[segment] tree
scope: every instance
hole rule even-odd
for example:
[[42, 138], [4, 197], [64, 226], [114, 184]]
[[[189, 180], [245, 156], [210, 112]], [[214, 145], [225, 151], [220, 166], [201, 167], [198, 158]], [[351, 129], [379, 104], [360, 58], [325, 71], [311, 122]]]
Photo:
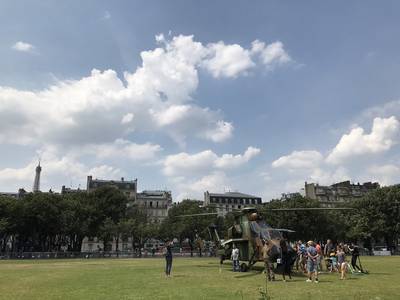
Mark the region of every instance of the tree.
[[355, 211], [355, 216], [351, 220], [351, 229], [349, 233], [349, 236], [354, 239], [359, 239], [370, 245], [372, 239], [375, 240], [384, 239], [386, 246], [390, 249], [395, 249], [397, 246], [397, 239], [400, 233], [400, 187], [398, 184], [397, 186], [385, 187], [369, 192], [366, 196], [359, 200], [355, 201], [354, 205]]
[[208, 226], [216, 223], [216, 216], [211, 215], [207, 216], [207, 215], [188, 217], [179, 217], [185, 215], [198, 214], [211, 212], [215, 212], [215, 209], [200, 206], [201, 202], [187, 199], [181, 202], [170, 209], [167, 217], [162, 224], [160, 230], [160, 235], [166, 239], [171, 239], [175, 237], [179, 239], [180, 243], [187, 239], [191, 250], [191, 256], [193, 255], [193, 251], [195, 247], [195, 241], [198, 237], [203, 238], [208, 238]]
[[94, 236], [101, 237], [105, 247], [112, 238], [112, 234], [110, 234], [116, 230], [111, 228], [117, 228], [117, 224], [125, 217], [128, 201], [127, 197], [119, 190], [112, 186], [106, 186], [95, 190], [89, 194], [90, 218], [88, 229], [90, 236]]
[[288, 208], [307, 208], [320, 207], [319, 201], [306, 198], [300, 195], [299, 195], [290, 199], [280, 200], [273, 200], [262, 207], [260, 209], [269, 224], [275, 228], [286, 228], [296, 231], [290, 235], [290, 239], [305, 239], [324, 240], [328, 239], [341, 240], [345, 239], [346, 231], [348, 226], [345, 220], [345, 212], [331, 211], [308, 210], [290, 211], [273, 211], [269, 209]]
[[128, 208], [126, 216], [119, 224], [120, 231], [123, 238], [131, 238], [132, 244], [132, 249], [138, 248], [138, 253], [141, 257], [141, 250], [146, 242], [149, 238], [154, 237], [158, 234], [158, 230], [157, 225], [149, 222], [149, 218], [145, 212], [141, 207], [136, 206], [132, 206]]

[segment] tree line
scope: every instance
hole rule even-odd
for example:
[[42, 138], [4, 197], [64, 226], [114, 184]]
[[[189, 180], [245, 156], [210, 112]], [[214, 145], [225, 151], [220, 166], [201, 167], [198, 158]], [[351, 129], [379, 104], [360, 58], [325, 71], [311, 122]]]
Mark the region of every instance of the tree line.
[[[202, 207], [200, 201], [186, 200], [174, 205], [169, 211], [168, 216], [161, 224], [152, 223], [144, 210], [131, 203], [124, 194], [114, 187], [103, 187], [89, 193], [83, 192], [62, 195], [50, 193], [31, 193], [20, 199], [0, 196], [0, 252], [11, 251], [81, 251], [83, 237], [96, 237], [103, 241], [105, 245], [114, 240], [118, 251], [121, 241], [130, 239], [133, 248], [142, 248], [147, 239], [154, 238], [164, 240], [176, 238], [181, 243], [187, 241], [192, 251], [199, 246], [197, 241], [210, 238], [208, 230], [209, 225], [214, 224], [222, 238], [233, 221], [233, 214], [220, 217], [213, 215], [203, 215], [199, 217], [181, 217], [182, 215], [215, 212], [215, 208]], [[400, 229], [400, 186], [379, 188], [360, 199], [345, 203], [354, 210], [346, 211], [289, 211], [277, 212], [269, 209], [275, 208], [320, 207], [320, 202], [299, 196], [286, 200], [273, 200], [259, 207], [259, 211], [269, 224], [276, 228], [284, 228], [296, 230], [288, 237], [293, 240], [302, 239], [349, 241], [362, 242], [366, 248], [370, 248], [373, 243], [381, 240], [390, 248], [394, 249], [397, 245]]]

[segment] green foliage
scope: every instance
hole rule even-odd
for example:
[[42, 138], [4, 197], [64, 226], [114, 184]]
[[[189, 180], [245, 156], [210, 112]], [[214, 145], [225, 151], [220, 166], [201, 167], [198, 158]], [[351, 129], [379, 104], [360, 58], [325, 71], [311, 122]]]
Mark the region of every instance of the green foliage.
[[308, 199], [299, 195], [293, 198], [286, 200], [274, 200], [268, 203], [260, 209], [269, 224], [276, 228], [284, 228], [294, 230], [297, 232], [291, 234], [290, 238], [294, 240], [303, 240], [307, 239], [320, 240], [332, 239], [337, 240], [344, 240], [346, 237], [346, 232], [348, 228], [348, 225], [346, 221], [348, 218], [348, 212], [342, 211], [324, 211], [318, 210], [300, 211], [273, 211], [270, 209], [287, 208], [316, 208], [320, 207], [320, 203], [316, 200]]
[[192, 200], [184, 200], [169, 210], [168, 216], [161, 225], [160, 230], [160, 236], [167, 240], [176, 237], [181, 241], [188, 239], [193, 243], [197, 235], [198, 236], [204, 239], [209, 239], [208, 226], [215, 223], [217, 218], [214, 215], [206, 216], [181, 217], [179, 216], [215, 212], [215, 210], [211, 208], [201, 207], [201, 202]]
[[[71, 251], [80, 251], [82, 240], [85, 236], [100, 236], [106, 239], [115, 236], [118, 222], [125, 216], [127, 207], [127, 199], [120, 191], [112, 187], [105, 187], [89, 194], [85, 192], [63, 195], [48, 193], [29, 193], [22, 199], [17, 199], [5, 197], [0, 197], [0, 251], [10, 250], [15, 251], [60, 251], [64, 245]], [[12, 249], [6, 249], [7, 243], [12, 240]]]
[[349, 236], [356, 240], [359, 239], [369, 243], [371, 239], [375, 239], [384, 238], [388, 247], [396, 247], [396, 242], [395, 242], [400, 235], [400, 186], [392, 186], [390, 187], [385, 187], [368, 193], [364, 198], [359, 200], [354, 203], [355, 215], [351, 220], [351, 229], [349, 232]]
[[[200, 239], [210, 239], [208, 225], [215, 224], [222, 238], [233, 223], [233, 215], [229, 214], [224, 218], [213, 215], [204, 215], [183, 218], [179, 216], [215, 212], [213, 208], [202, 207], [200, 201], [185, 200], [171, 208], [168, 216], [162, 224], [150, 224], [147, 214], [139, 207], [129, 205], [127, 198], [115, 187], [102, 187], [91, 193], [84, 192], [64, 195], [49, 193], [40, 193], [28, 194], [22, 199], [0, 197], [0, 252], [8, 250], [17, 251], [58, 251], [65, 248], [71, 251], [80, 251], [82, 240], [85, 236], [100, 238], [106, 243], [114, 239], [132, 239], [133, 248], [141, 248], [149, 238], [169, 239], [178, 238], [181, 242], [187, 240], [192, 250], [200, 244]], [[348, 203], [355, 209], [351, 211], [297, 211], [275, 212], [270, 209], [278, 208], [318, 207], [320, 202], [299, 196], [288, 200], [274, 200], [258, 208], [270, 225], [276, 228], [286, 228], [296, 230], [289, 237], [293, 240], [303, 239], [324, 240], [328, 238], [339, 241], [363, 241], [365, 246], [370, 248], [373, 240], [384, 239], [388, 247], [394, 248], [400, 235], [400, 186], [393, 186], [379, 189], [369, 193], [364, 198]]]

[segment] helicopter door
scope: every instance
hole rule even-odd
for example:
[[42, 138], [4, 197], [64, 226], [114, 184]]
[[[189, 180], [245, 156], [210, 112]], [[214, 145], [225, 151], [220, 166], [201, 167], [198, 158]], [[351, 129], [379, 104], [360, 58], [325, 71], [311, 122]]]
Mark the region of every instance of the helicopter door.
[[242, 235], [242, 229], [240, 224], [235, 224], [233, 227], [233, 238], [240, 238]]

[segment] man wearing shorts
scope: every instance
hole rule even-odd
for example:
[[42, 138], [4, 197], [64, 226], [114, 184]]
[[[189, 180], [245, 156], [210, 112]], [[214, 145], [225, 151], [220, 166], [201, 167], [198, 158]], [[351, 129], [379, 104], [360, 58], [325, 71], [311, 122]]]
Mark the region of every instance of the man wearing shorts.
[[314, 282], [318, 284], [318, 253], [313, 241], [308, 241], [307, 244], [308, 248], [307, 249], [307, 265], [308, 277], [307, 282], [312, 282], [312, 278], [314, 273]]

